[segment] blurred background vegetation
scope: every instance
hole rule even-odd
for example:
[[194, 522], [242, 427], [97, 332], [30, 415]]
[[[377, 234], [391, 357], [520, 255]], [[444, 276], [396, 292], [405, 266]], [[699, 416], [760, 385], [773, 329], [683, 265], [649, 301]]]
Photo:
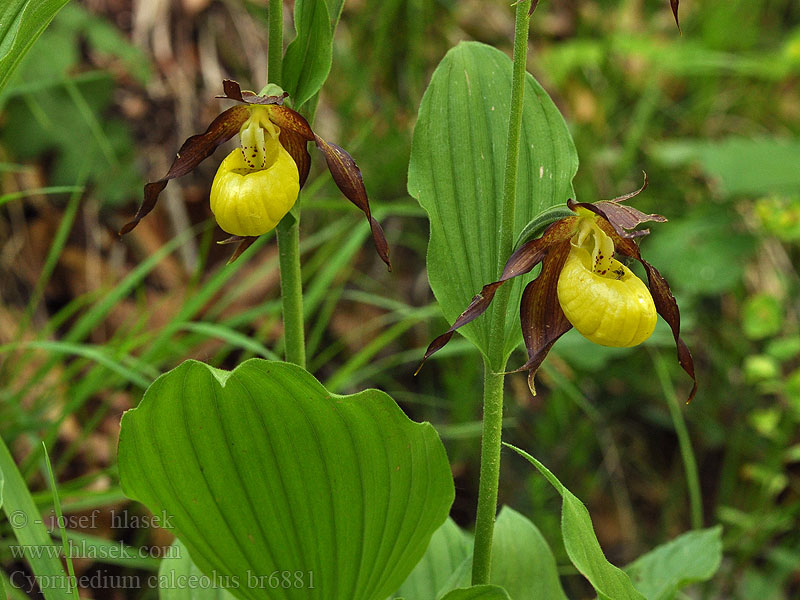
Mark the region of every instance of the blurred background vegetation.
[[[603, 349], [570, 334], [557, 344], [540, 375], [539, 396], [531, 398], [523, 375], [508, 377], [506, 440], [536, 455], [588, 505], [608, 559], [620, 565], [690, 527], [686, 477], [674, 427], [676, 410], [683, 413], [697, 460], [706, 524], [724, 524], [725, 560], [715, 580], [697, 592], [697, 597], [775, 600], [800, 597], [800, 281], [800, 5], [794, 0], [682, 0], [680, 37], [666, 2], [651, 0], [573, 0], [541, 3], [533, 19], [528, 68], [554, 98], [572, 130], [582, 164], [574, 185], [580, 202], [610, 198], [638, 187], [643, 169], [651, 181], [635, 206], [670, 218], [642, 242], [643, 255], [666, 275], [682, 309], [684, 337], [694, 352], [700, 390], [692, 405], [683, 406], [689, 383], [675, 362], [671, 336], [662, 322], [650, 342], [636, 349]], [[132, 546], [166, 546], [171, 538], [164, 530], [111, 527], [110, 511], [127, 505], [118, 483], [115, 459], [120, 412], [135, 405], [152, 378], [190, 357], [228, 368], [248, 357], [282, 356], [276, 246], [268, 234], [234, 265], [224, 266], [231, 249], [214, 244], [225, 235], [209, 220], [208, 195], [215, 159], [170, 185], [159, 208], [122, 242], [114, 234], [136, 209], [144, 181], [162, 176], [183, 139], [204, 129], [224, 105], [214, 98], [226, 76], [258, 91], [267, 78], [265, 3], [239, 0], [89, 0], [67, 4], [31, 51], [0, 98], [0, 433], [13, 450], [43, 512], [51, 503], [42, 469], [40, 439], [50, 447], [65, 511], [76, 515], [100, 509], [99, 528], [75, 533], [100, 546], [119, 539]], [[446, 442], [458, 494], [452, 514], [461, 525], [471, 526], [477, 493], [482, 363], [468, 344], [457, 339], [415, 378], [411, 375], [427, 343], [447, 326], [433, 300], [424, 271], [428, 221], [406, 191], [406, 175], [416, 110], [431, 72], [447, 50], [461, 39], [477, 39], [510, 52], [514, 13], [504, 0], [348, 0], [336, 37], [332, 74], [321, 96], [316, 122], [321, 134], [349, 149], [364, 173], [372, 204], [390, 239], [395, 270], [388, 275], [372, 249], [363, 217], [340, 196], [317, 157], [303, 200], [302, 241], [310, 369], [335, 393], [377, 386], [397, 399], [413, 419], [432, 421]], [[515, 457], [505, 453], [500, 499], [532, 518], [552, 545], [558, 541], [558, 498], [546, 482]], [[76, 561], [79, 573], [154, 570], [155, 559], [95, 561]], [[590, 597], [580, 578], [565, 568], [571, 598]], [[113, 597], [155, 597], [155, 590], [103, 590]], [[8, 569], [15, 563], [4, 545], [0, 557]], [[522, 351], [509, 364], [524, 362]]]

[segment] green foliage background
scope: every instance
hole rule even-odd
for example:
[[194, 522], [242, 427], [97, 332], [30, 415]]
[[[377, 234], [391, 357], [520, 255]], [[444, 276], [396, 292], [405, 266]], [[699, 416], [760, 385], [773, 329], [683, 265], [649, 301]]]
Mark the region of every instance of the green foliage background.
[[[541, 3], [533, 19], [528, 67], [565, 115], [581, 161], [574, 188], [580, 201], [610, 198], [638, 187], [644, 169], [651, 182], [635, 206], [670, 218], [642, 243], [642, 254], [668, 277], [682, 310], [684, 334], [695, 355], [701, 391], [691, 406], [682, 405], [689, 384], [674, 361], [671, 337], [662, 322], [650, 342], [636, 349], [602, 349], [570, 334], [558, 342], [540, 374], [537, 398], [530, 398], [523, 375], [508, 377], [506, 440], [540, 458], [589, 509], [601, 544], [610, 561], [621, 566], [690, 527], [685, 477], [667, 403], [681, 403], [700, 469], [706, 525], [722, 524], [725, 560], [716, 578], [701, 589], [705, 598], [781, 600], [800, 594], [800, 310], [797, 266], [800, 256], [800, 10], [795, 0], [682, 0], [680, 37], [665, 2], [650, 0], [598, 0], [572, 3]], [[243, 259], [226, 268], [227, 250], [212, 243], [222, 236], [208, 220], [207, 195], [215, 164], [173, 183], [159, 210], [129, 239], [119, 242], [113, 232], [132, 214], [144, 181], [159, 177], [184, 137], [203, 129], [222, 106], [213, 98], [228, 75], [258, 91], [265, 81], [266, 20], [261, 2], [171, 4], [154, 14], [126, 2], [69, 3], [40, 38], [0, 94], [0, 429], [43, 513], [51, 509], [38, 439], [49, 444], [65, 514], [126, 507], [114, 461], [119, 418], [158, 374], [191, 357], [229, 368], [248, 357], [276, 358], [282, 351], [274, 240], [261, 238]], [[332, 71], [319, 102], [316, 122], [323, 135], [349, 149], [361, 167], [375, 212], [389, 236], [396, 271], [388, 276], [369, 246], [368, 231], [316, 161], [303, 203], [302, 241], [309, 368], [332, 392], [351, 393], [372, 385], [387, 391], [416, 420], [430, 419], [444, 440], [457, 483], [453, 517], [463, 526], [472, 524], [477, 484], [481, 360], [468, 344], [457, 338], [414, 379], [411, 375], [429, 340], [447, 327], [429, 289], [424, 269], [429, 228], [423, 212], [405, 190], [414, 119], [430, 75], [447, 50], [461, 40], [480, 40], [510, 53], [514, 12], [502, 1], [356, 0], [346, 3], [333, 46]], [[531, 466], [505, 452], [500, 500], [530, 518], [553, 547], [569, 597], [588, 597], [586, 585], [567, 565], [566, 549], [557, 547], [561, 498]], [[130, 546], [169, 545], [162, 531], [107, 527], [79, 532], [97, 545], [120, 539]], [[120, 573], [155, 572], [157, 561], [141, 561], [136, 567], [92, 561], [79, 568]], [[0, 556], [9, 571], [16, 564], [5, 545]], [[7, 541], [12, 531], [3, 521], [0, 538]], [[509, 366], [525, 361], [517, 350]]]

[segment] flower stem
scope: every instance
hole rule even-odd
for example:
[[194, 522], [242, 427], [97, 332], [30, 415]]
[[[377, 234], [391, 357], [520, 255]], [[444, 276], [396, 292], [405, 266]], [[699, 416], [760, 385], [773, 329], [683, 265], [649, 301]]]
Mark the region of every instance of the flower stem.
[[[480, 477], [473, 559], [472, 585], [489, 584], [493, 532], [497, 506], [502, 436], [503, 394], [504, 373], [507, 357], [505, 348], [506, 316], [512, 286], [504, 286], [498, 290], [494, 300], [488, 354], [484, 361], [483, 427], [481, 453]], [[525, 74], [531, 0], [521, 0], [516, 6], [512, 92], [508, 132], [500, 231], [498, 276], [502, 270], [503, 265], [513, 249], [517, 180], [525, 82]]]
[[[306, 363], [302, 284], [299, 244], [299, 229], [300, 211], [298, 205], [279, 223], [276, 230], [279, 252], [279, 264], [281, 280], [281, 292], [284, 332], [285, 360], [305, 368]], [[269, 83], [281, 85], [283, 52], [283, 14], [282, 0], [269, 0], [269, 26], [268, 71]]]
[[269, 83], [281, 85], [282, 73], [283, 47], [283, 12], [282, 0], [269, 0], [269, 27], [268, 50], [268, 73]]
[[294, 216], [291, 212], [279, 223], [276, 229], [279, 253], [279, 263], [281, 279], [281, 291], [284, 332], [285, 358], [287, 362], [293, 363], [305, 368], [306, 363], [302, 284], [299, 244], [299, 210], [294, 210]]
[[482, 435], [480, 477], [473, 558], [472, 583], [476, 585], [488, 583], [491, 566], [491, 550], [496, 510], [500, 468], [500, 454], [502, 439], [503, 389], [504, 373], [495, 371], [489, 360], [484, 358], [483, 428]]

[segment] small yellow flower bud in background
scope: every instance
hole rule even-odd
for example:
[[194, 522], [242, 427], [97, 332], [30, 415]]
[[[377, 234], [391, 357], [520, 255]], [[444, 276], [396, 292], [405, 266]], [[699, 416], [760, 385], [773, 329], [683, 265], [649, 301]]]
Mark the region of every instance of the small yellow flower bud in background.
[[612, 241], [596, 224], [593, 217], [585, 217], [585, 221], [571, 242], [570, 252], [558, 279], [557, 292], [560, 305], [567, 319], [584, 337], [599, 345], [619, 347], [628, 347], [638, 345], [650, 337], [656, 325], [657, 314], [651, 293], [645, 284], [623, 264], [613, 258], [614, 245]]
[[232, 151], [224, 160], [218, 169], [213, 182], [210, 196], [211, 208], [220, 227], [231, 235], [246, 236], [258, 236], [272, 230], [294, 205], [299, 193], [299, 172], [295, 162], [279, 141], [280, 129], [269, 121], [267, 107], [252, 107], [251, 116], [240, 129], [241, 147]]

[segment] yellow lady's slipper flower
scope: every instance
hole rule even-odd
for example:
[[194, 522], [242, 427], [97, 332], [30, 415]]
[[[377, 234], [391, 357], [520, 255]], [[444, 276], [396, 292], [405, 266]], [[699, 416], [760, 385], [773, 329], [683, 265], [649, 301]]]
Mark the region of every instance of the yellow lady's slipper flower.
[[120, 235], [128, 233], [154, 208], [159, 195], [171, 179], [184, 175], [192, 170], [218, 147], [238, 133], [240, 138], [240, 147], [232, 151], [222, 162], [213, 181], [210, 197], [211, 209], [220, 227], [233, 236], [221, 243], [241, 242], [231, 260], [237, 258], [257, 237], [273, 229], [292, 208], [309, 174], [310, 162], [307, 143], [313, 140], [323, 154], [334, 181], [344, 195], [364, 213], [370, 225], [374, 243], [380, 257], [391, 270], [388, 247], [381, 225], [372, 217], [361, 173], [351, 156], [339, 146], [329, 143], [314, 133], [305, 118], [297, 112], [282, 105], [285, 96], [263, 96], [242, 90], [236, 81], [224, 80], [224, 97], [242, 103], [221, 113], [203, 134], [192, 136], [183, 143], [169, 171], [163, 178], [145, 185], [143, 202], [133, 220], [121, 228]]
[[557, 293], [560, 306], [569, 322], [586, 338], [599, 345], [618, 347], [628, 347], [638, 345], [650, 337], [656, 325], [657, 313], [653, 299], [647, 287], [629, 268], [613, 258], [614, 246], [612, 239], [600, 229], [596, 222], [597, 216], [586, 209], [578, 209], [585, 214], [577, 232], [570, 241], [570, 251], [558, 278]]
[[[509, 279], [528, 273], [541, 262], [541, 273], [525, 287], [521, 301], [520, 312], [523, 338], [530, 358], [520, 370], [529, 370], [528, 382], [532, 392], [535, 373], [554, 343], [573, 326], [592, 342], [607, 346], [626, 347], [638, 345], [651, 336], [659, 313], [672, 329], [680, 365], [694, 381], [688, 400], [693, 399], [697, 387], [691, 353], [680, 337], [680, 316], [678, 307], [666, 281], [656, 269], [641, 257], [635, 238], [648, 234], [649, 230], [633, 230], [640, 224], [649, 221], [665, 222], [661, 215], [648, 215], [621, 203], [646, 189], [647, 180], [640, 190], [613, 200], [594, 203], [579, 203], [569, 200], [567, 205], [574, 214], [553, 222], [542, 235], [523, 244], [509, 257], [500, 280], [486, 285], [447, 331], [432, 341], [425, 354], [423, 361], [447, 344], [457, 329], [478, 317], [488, 308], [498, 288]], [[643, 265], [648, 279], [647, 286], [626, 266], [613, 257], [615, 253], [635, 259]]]

